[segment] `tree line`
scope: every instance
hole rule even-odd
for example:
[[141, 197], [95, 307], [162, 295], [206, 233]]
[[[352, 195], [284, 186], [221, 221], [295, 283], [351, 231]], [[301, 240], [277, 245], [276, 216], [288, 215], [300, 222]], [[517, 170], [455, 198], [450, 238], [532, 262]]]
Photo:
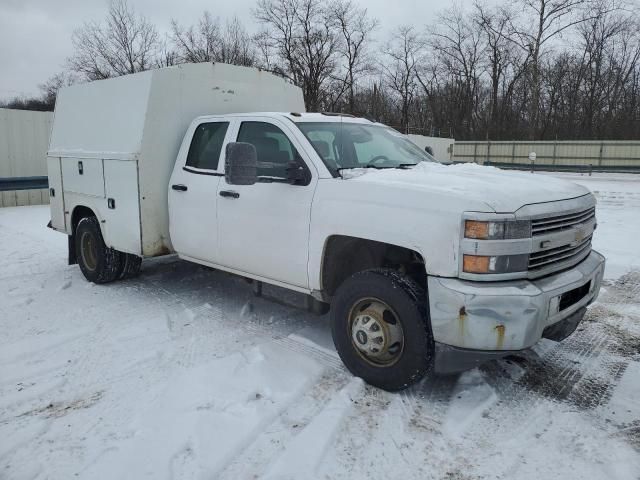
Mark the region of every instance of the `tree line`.
[[633, 0], [507, 0], [489, 5], [477, 0], [466, 8], [455, 6], [440, 12], [432, 23], [423, 27], [404, 25], [382, 36], [379, 21], [354, 0], [257, 0], [252, 13], [259, 27], [258, 34], [250, 34], [239, 18], [220, 19], [205, 11], [195, 24], [183, 26], [173, 19], [169, 33], [162, 37], [155, 26], [123, 0], [113, 0], [104, 21], [85, 23], [73, 33], [73, 52], [64, 69], [41, 85], [41, 98], [17, 98], [6, 105], [16, 108], [52, 109], [58, 89], [68, 84], [107, 78], [187, 62], [221, 62], [262, 68], [287, 78], [302, 89], [307, 110], [351, 113], [391, 125], [403, 132], [468, 139], [510, 140], [515, 139], [639, 139], [640, 133], [640, 16]]

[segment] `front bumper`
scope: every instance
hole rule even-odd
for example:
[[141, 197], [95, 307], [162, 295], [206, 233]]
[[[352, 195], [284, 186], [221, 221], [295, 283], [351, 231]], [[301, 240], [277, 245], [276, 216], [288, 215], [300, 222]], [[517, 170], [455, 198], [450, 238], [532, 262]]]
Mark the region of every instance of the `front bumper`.
[[431, 323], [434, 339], [443, 350], [451, 349], [478, 350], [480, 354], [493, 354], [498, 356], [531, 347], [543, 337], [543, 331], [547, 337], [554, 329], [549, 327], [565, 320], [571, 320], [577, 326], [581, 318], [577, 319], [578, 313], [595, 300], [599, 292], [604, 272], [605, 258], [593, 250], [586, 259], [569, 270], [536, 280], [517, 280], [497, 282], [469, 281], [451, 278], [429, 277], [428, 284]]

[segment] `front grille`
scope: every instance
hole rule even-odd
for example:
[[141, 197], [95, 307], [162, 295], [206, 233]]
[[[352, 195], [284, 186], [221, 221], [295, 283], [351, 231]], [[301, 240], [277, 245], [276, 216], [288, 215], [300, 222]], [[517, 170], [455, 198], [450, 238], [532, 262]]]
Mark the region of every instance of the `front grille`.
[[532, 253], [530, 254], [528, 267], [529, 271], [535, 271], [545, 268], [554, 263], [570, 264], [572, 260], [578, 261], [587, 256], [591, 249], [591, 242], [592, 236], [590, 235], [578, 243], [565, 245], [550, 249]]
[[570, 229], [579, 224], [592, 220], [595, 216], [595, 207], [591, 207], [591, 208], [578, 212], [536, 219], [532, 219], [532, 235], [534, 236], [557, 232]]

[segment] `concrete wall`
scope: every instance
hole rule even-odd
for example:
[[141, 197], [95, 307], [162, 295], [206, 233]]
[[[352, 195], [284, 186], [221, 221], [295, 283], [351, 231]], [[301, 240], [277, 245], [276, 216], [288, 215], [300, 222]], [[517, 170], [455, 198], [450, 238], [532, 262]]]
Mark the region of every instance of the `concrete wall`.
[[574, 167], [581, 169], [587, 169], [591, 165], [595, 170], [630, 171], [640, 171], [640, 141], [548, 141], [526, 142], [522, 141], [498, 142], [490, 142], [484, 141], [478, 142], [455, 142], [453, 157], [454, 162], [469, 162], [498, 164], [512, 164], [529, 165], [530, 161], [528, 157], [530, 152], [536, 152], [535, 166], [539, 168], [549, 167], [551, 169], [567, 169]]
[[455, 140], [450, 138], [430, 137], [414, 134], [407, 135], [410, 140], [423, 149], [427, 146], [431, 146], [434, 152], [434, 155], [437, 160], [443, 162], [449, 162], [453, 151], [453, 145]]
[[[46, 155], [53, 116], [53, 112], [40, 112], [6, 109], [0, 108], [0, 177], [18, 177], [47, 176]], [[49, 202], [48, 189], [36, 190], [10, 191], [0, 192], [0, 207], [45, 204]]]

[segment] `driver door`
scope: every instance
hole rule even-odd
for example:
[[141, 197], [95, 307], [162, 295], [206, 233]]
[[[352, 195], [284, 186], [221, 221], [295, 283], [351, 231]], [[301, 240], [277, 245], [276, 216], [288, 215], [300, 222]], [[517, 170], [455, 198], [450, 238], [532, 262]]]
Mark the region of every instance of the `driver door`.
[[[230, 269], [305, 289], [309, 286], [307, 266], [308, 260], [310, 215], [312, 202], [317, 180], [317, 173], [310, 162], [299, 154], [303, 151], [289, 126], [283, 122], [259, 117], [247, 117], [240, 121], [236, 141], [250, 143], [255, 146], [258, 160], [258, 176], [263, 178], [253, 185], [228, 185], [224, 177], [220, 179], [217, 202], [219, 242], [219, 264]], [[285, 178], [288, 163], [296, 159], [303, 163], [310, 174], [306, 185], [294, 185], [276, 180]]]

